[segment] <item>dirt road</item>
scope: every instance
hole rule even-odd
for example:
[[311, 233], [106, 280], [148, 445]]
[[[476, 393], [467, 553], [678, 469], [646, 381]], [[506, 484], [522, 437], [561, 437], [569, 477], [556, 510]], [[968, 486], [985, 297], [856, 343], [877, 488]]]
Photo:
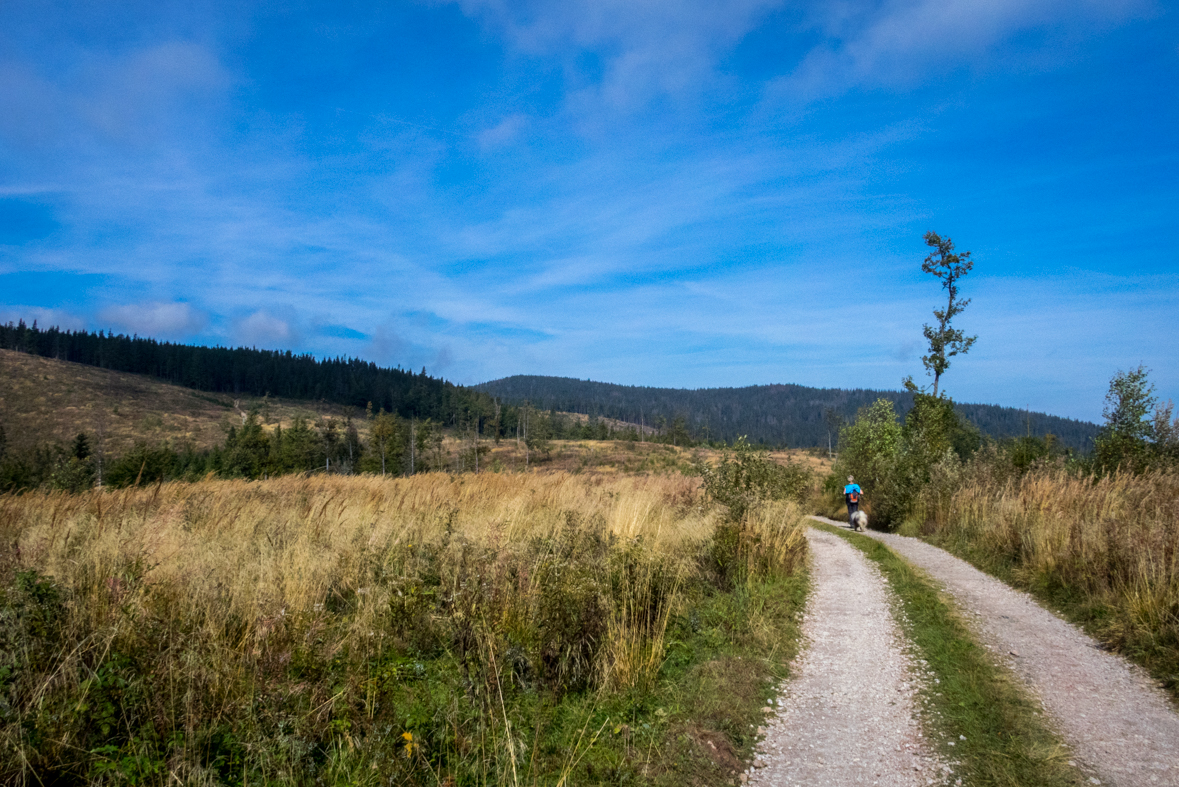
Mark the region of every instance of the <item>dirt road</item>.
[[754, 766], [746, 777], [751, 785], [832, 785], [927, 785], [940, 779], [949, 770], [930, 753], [914, 710], [919, 681], [924, 679], [907, 653], [901, 632], [892, 617], [889, 590], [879, 571], [859, 551], [833, 534], [812, 529], [808, 534], [811, 555], [812, 589], [802, 629], [807, 644], [792, 668], [794, 675], [768, 724]]
[[[1085, 769], [1096, 774], [1100, 783], [1125, 787], [1179, 786], [1179, 714], [1144, 671], [1104, 649], [1081, 631], [1038, 605], [1033, 599], [938, 548], [914, 538], [873, 532], [867, 533], [925, 572], [955, 599], [982, 644], [1007, 663], [1041, 701], [1053, 723]], [[845, 523], [814, 517], [818, 520], [846, 528]]]

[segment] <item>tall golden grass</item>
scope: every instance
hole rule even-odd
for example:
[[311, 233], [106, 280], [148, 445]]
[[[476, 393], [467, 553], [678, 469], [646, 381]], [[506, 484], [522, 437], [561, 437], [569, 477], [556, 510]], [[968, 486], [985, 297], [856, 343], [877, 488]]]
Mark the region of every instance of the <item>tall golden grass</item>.
[[[624, 691], [651, 685], [663, 664], [666, 627], [694, 586], [715, 580], [714, 535], [722, 517], [702, 504], [697, 479], [680, 476], [623, 477], [491, 473], [459, 476], [431, 474], [396, 480], [370, 477], [288, 477], [266, 482], [216, 481], [75, 494], [40, 492], [0, 498], [0, 540], [8, 554], [0, 565], [0, 651], [8, 706], [0, 711], [0, 781], [34, 783], [41, 778], [206, 784], [247, 773], [272, 781], [299, 782], [344, 775], [362, 761], [364, 778], [434, 783], [466, 773], [480, 783], [515, 783], [525, 750], [509, 716], [512, 692]], [[748, 516], [736, 546], [740, 576], [793, 571], [805, 553], [800, 512], [792, 503], [775, 503]]]
[[925, 533], [988, 567], [1008, 572], [1016, 581], [1054, 601], [1068, 605], [1108, 643], [1139, 657], [1174, 687], [1179, 679], [1179, 473], [1168, 471], [1095, 477], [1057, 466], [1040, 467], [1018, 477], [981, 460], [952, 478], [939, 479], [940, 492], [928, 501]]

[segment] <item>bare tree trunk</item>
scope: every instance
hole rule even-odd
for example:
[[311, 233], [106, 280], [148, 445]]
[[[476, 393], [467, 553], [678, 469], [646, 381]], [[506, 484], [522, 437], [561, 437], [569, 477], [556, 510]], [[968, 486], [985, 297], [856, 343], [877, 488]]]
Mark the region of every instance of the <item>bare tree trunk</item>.
[[96, 425], [95, 463], [96, 467], [97, 483], [100, 488], [103, 484], [103, 475], [105, 455], [106, 419], [106, 414], [105, 409], [100, 408]]

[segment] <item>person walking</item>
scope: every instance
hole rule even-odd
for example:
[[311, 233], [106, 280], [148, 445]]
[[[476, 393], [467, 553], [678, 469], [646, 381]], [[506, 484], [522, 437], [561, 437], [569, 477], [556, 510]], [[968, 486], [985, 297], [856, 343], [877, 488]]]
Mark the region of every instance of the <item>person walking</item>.
[[852, 518], [858, 509], [859, 503], [863, 493], [859, 485], [854, 482], [854, 477], [849, 474], [844, 491], [845, 500], [847, 507], [849, 526], [856, 528], [852, 522]]

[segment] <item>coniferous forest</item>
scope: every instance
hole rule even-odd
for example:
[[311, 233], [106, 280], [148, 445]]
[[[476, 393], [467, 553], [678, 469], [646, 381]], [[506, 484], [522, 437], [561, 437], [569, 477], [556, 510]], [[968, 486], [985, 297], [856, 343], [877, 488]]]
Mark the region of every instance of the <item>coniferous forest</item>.
[[[789, 384], [763, 385], [738, 388], [681, 389], [628, 386], [559, 377], [518, 375], [485, 383], [476, 387], [510, 404], [528, 401], [540, 409], [579, 413], [658, 427], [680, 419], [689, 434], [729, 443], [744, 435], [753, 443], [789, 447], [827, 446], [829, 436], [837, 437], [841, 424], [853, 421], [858, 411], [882, 398], [891, 400], [901, 416], [913, 407], [914, 395], [910, 392], [863, 389], [823, 389]], [[1052, 434], [1062, 446], [1081, 451], [1090, 450], [1100, 427], [1092, 423], [994, 405], [954, 403], [959, 416], [987, 436], [998, 439]]]
[[[891, 400], [901, 416], [913, 406], [912, 392], [863, 389], [823, 389], [791, 384], [762, 385], [737, 388], [681, 389], [628, 386], [558, 377], [517, 375], [468, 388], [426, 374], [386, 367], [354, 358], [318, 359], [311, 355], [271, 350], [186, 345], [112, 333], [42, 329], [22, 323], [0, 325], [0, 348], [158, 378], [170, 383], [208, 392], [326, 401], [357, 408], [383, 409], [404, 418], [431, 419], [445, 426], [476, 420], [481, 432], [490, 426], [505, 434], [515, 430], [517, 408], [527, 403], [541, 411], [571, 412], [636, 424], [673, 435], [679, 445], [689, 440], [731, 442], [744, 435], [753, 443], [787, 447], [825, 446], [841, 425], [854, 419], [858, 410], [882, 398]], [[1091, 450], [1099, 426], [1087, 422], [994, 405], [954, 403], [960, 416], [984, 435], [997, 439], [1052, 434], [1061, 445], [1081, 451]]]

